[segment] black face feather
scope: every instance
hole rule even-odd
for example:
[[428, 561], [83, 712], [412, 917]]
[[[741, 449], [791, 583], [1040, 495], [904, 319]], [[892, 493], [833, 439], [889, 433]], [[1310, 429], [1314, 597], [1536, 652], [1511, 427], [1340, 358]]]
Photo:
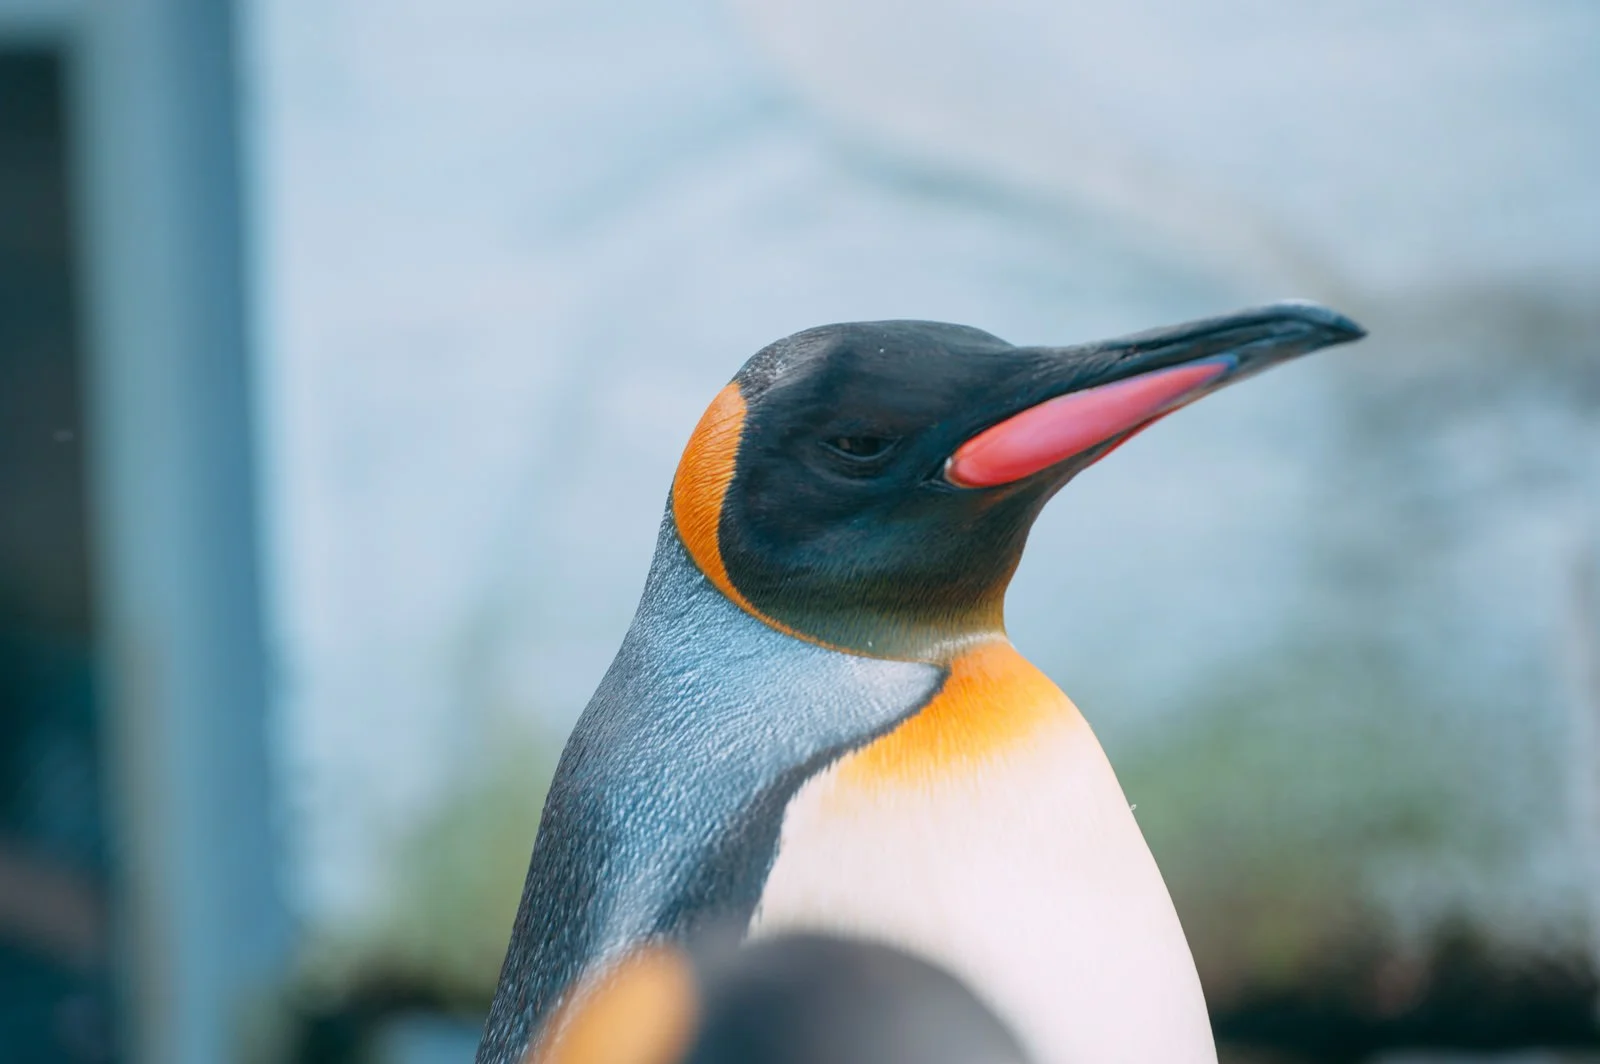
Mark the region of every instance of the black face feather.
[[[998, 617], [993, 594], [1014, 566], [1042, 493], [1025, 487], [994, 494], [960, 491], [942, 477], [945, 459], [980, 424], [978, 410], [962, 410], [951, 398], [966, 395], [980, 410], [1029, 391], [1029, 379], [1039, 375], [1038, 358], [977, 330], [926, 323], [885, 323], [833, 327], [793, 337], [782, 351], [756, 358], [738, 380], [748, 408], [734, 482], [724, 504], [718, 539], [733, 584], [767, 615], [833, 645], [857, 647], [888, 655], [956, 618]], [[783, 360], [784, 371], [774, 379], [764, 375], [766, 359]], [[988, 542], [984, 556], [973, 556], [970, 546], [976, 539]]]

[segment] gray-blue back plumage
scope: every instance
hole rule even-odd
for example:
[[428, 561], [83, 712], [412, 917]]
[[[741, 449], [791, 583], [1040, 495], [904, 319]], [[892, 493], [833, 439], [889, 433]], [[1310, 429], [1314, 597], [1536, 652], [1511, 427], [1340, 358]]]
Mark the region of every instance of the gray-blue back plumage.
[[926, 703], [942, 684], [945, 671], [936, 665], [860, 657], [827, 649], [784, 634], [744, 612], [709, 583], [685, 552], [668, 509], [641, 604], [623, 645], [567, 742], [549, 793], [501, 979], [477, 1057], [478, 1064], [512, 1064], [566, 989], [585, 971], [655, 936], [682, 938], [709, 921], [748, 921], [773, 860], [785, 806], [805, 781], [836, 758], [886, 732]]

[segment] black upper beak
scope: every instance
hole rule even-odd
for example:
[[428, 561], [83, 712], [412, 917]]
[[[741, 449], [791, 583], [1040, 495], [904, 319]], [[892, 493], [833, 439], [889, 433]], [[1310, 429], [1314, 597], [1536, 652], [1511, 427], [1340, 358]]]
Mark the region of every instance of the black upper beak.
[[1135, 333], [1116, 339], [1064, 349], [1080, 357], [1097, 355], [1114, 362], [1117, 371], [1098, 383], [1208, 358], [1230, 357], [1236, 364], [1229, 378], [1253, 372], [1329, 346], [1355, 341], [1367, 335], [1365, 330], [1348, 317], [1321, 304], [1300, 300], [1288, 300], [1216, 317]]

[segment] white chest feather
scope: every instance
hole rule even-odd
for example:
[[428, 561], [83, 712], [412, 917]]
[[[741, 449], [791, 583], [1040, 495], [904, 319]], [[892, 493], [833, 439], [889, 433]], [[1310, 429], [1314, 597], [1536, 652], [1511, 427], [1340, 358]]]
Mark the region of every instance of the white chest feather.
[[806, 784], [787, 808], [776, 859], [752, 924], [752, 935], [802, 928], [824, 929], [887, 941], [936, 960], [960, 975], [1011, 1023], [1042, 1061], [1058, 1064], [1214, 1064], [1216, 1058], [1208, 1017], [1191, 955], [1162, 879], [1101, 748], [1075, 708], [1060, 695], [1060, 705], [1016, 736], [993, 742], [982, 756], [951, 764], [944, 749], [917, 766], [867, 772], [847, 758]]

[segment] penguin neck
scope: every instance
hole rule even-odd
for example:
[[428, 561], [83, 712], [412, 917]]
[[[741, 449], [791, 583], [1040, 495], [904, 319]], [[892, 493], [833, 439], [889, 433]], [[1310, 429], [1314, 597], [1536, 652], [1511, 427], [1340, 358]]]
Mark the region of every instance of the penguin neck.
[[980, 648], [996, 644], [1009, 645], [1001, 606], [998, 600], [991, 606], [975, 607], [969, 611], [953, 612], [874, 611], [862, 608], [795, 607], [784, 611], [784, 621], [752, 610], [761, 621], [803, 640], [846, 654], [880, 659], [923, 662], [947, 667]]
[[683, 511], [669, 502], [667, 521], [676, 548], [681, 548], [703, 575], [723, 596], [759, 622], [800, 640], [850, 655], [891, 660], [922, 662], [947, 666], [975, 647], [1007, 641], [1003, 610], [1004, 596], [1014, 564], [1008, 567], [995, 586], [960, 601], [935, 603], [936, 595], [919, 596], [913, 592], [898, 597], [904, 603], [876, 604], [866, 597], [846, 602], [817, 598], [783, 602], [780, 609], [752, 600], [730, 579], [714, 532], [685, 524]]

